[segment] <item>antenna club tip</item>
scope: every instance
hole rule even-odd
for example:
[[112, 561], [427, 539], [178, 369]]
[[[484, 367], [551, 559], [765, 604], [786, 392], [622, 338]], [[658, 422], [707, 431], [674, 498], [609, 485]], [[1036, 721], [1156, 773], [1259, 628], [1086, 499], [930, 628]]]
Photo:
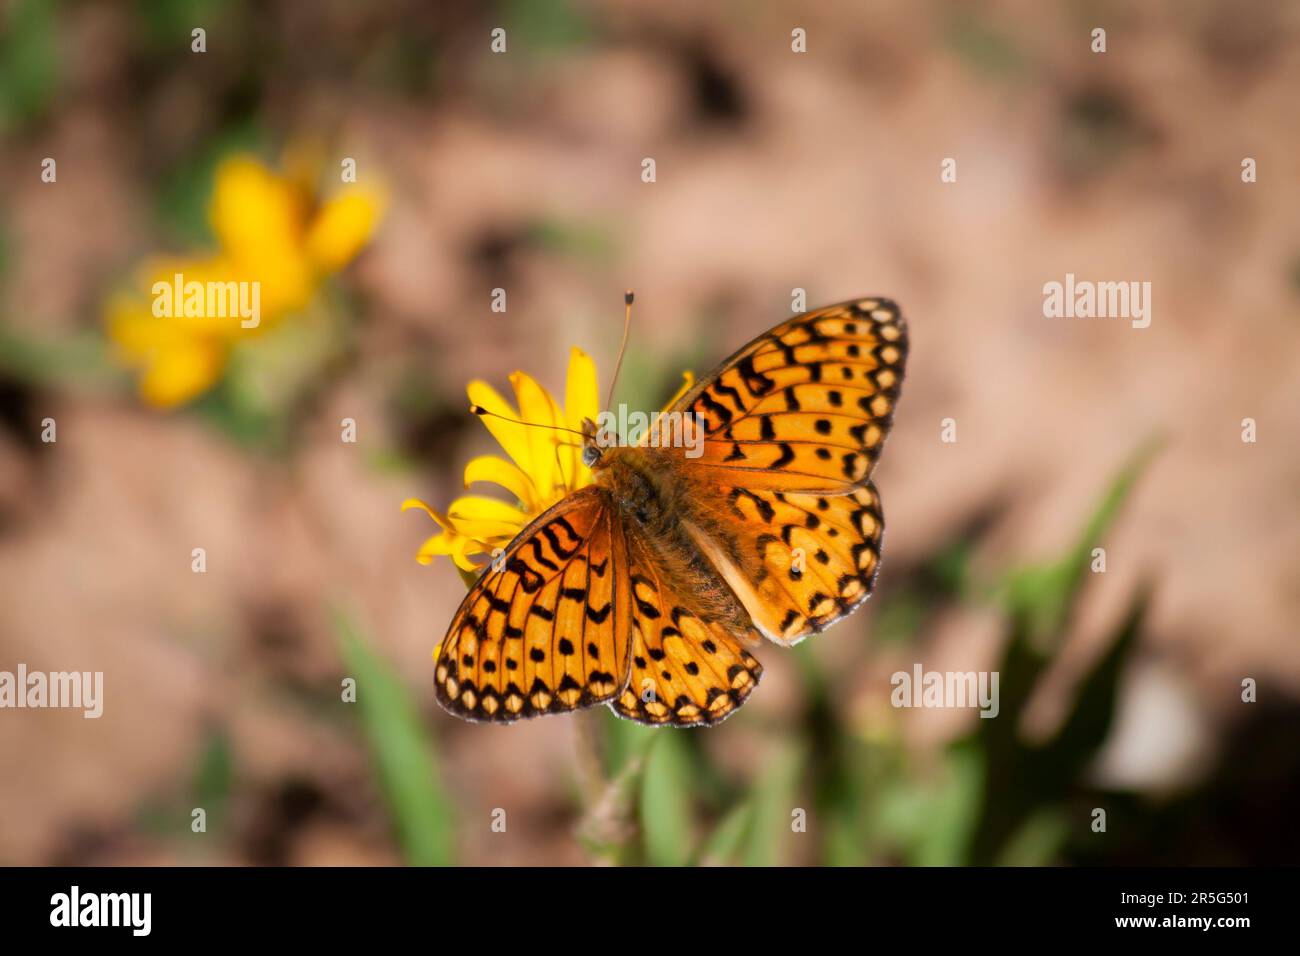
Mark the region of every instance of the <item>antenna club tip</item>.
[[483, 416], [487, 414], [487, 410], [483, 407], [477, 404], [470, 404], [470, 413], [479, 416]]
[[624, 292], [625, 305], [632, 305], [634, 300], [634, 294], [633, 290], [629, 289]]

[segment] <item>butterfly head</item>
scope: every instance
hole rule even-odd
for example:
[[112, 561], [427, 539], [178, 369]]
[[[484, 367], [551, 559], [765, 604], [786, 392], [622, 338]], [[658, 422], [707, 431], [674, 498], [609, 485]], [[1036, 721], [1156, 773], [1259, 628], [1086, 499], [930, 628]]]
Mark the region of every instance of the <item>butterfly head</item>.
[[603, 450], [598, 440], [598, 427], [590, 418], [584, 418], [582, 422], [583, 449], [582, 454], [583, 463], [594, 470], [601, 466]]

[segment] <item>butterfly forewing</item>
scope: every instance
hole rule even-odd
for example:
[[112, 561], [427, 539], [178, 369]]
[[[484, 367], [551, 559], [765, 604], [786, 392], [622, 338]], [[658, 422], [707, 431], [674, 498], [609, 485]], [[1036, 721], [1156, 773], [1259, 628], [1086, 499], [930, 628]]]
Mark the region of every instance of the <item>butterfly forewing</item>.
[[790, 319], [746, 345], [709, 374], [668, 411], [693, 413], [704, 425], [703, 455], [690, 465], [700, 482], [750, 488], [841, 494], [866, 484], [889, 430], [903, 375], [908, 346], [906, 327], [898, 307], [890, 299], [870, 298], [837, 304]]
[[610, 700], [624, 687], [628, 678], [630, 633], [629, 584], [622, 527], [616, 508], [603, 488], [592, 485], [568, 496], [525, 528], [493, 566], [489, 566], [464, 600], [439, 651], [434, 671], [437, 700], [451, 713], [472, 720], [505, 721], [585, 707]]

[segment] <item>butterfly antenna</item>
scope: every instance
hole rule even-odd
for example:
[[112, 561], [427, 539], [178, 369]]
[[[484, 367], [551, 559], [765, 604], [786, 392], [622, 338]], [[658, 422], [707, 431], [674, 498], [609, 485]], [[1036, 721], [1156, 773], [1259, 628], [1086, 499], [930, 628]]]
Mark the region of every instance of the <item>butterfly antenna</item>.
[[631, 312], [634, 299], [634, 292], [629, 288], [625, 293], [625, 318], [622, 339], [606, 404], [607, 409], [612, 406], [612, 400], [629, 337]]
[[585, 437], [582, 432], [568, 427], [523, 421], [505, 416], [492, 412], [477, 404], [471, 404], [470, 412], [476, 416], [497, 418], [503, 421], [526, 427], [536, 427], [571, 433], [581, 438]]

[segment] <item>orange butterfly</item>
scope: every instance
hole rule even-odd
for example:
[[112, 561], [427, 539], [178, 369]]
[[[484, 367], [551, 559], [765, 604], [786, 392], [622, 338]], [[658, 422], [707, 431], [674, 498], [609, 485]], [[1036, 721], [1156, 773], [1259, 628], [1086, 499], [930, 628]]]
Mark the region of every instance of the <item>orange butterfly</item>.
[[716, 723], [734, 712], [757, 686], [763, 668], [747, 649], [764, 637], [786, 647], [848, 615], [870, 595], [878, 568], [884, 519], [870, 476], [890, 427], [904, 372], [908, 332], [898, 307], [886, 298], [843, 302], [789, 319], [741, 348], [666, 410], [694, 415], [705, 435], [698, 458], [644, 440], [632, 447], [602, 447], [594, 422], [583, 422], [583, 455], [595, 482], [569, 494], [522, 530], [470, 590], [454, 617], [434, 663], [437, 699], [447, 711], [469, 720], [508, 721], [607, 703], [622, 717], [653, 725], [689, 726]]

